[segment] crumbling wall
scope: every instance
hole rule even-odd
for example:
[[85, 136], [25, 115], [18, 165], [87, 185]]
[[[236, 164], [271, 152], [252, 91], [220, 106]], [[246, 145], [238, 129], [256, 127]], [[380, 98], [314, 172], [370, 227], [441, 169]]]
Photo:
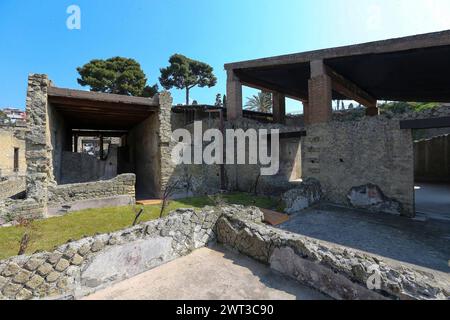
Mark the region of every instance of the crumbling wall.
[[253, 258], [294, 279], [310, 286], [336, 299], [449, 299], [450, 284], [447, 278], [436, 278], [429, 273], [396, 264], [391, 261], [367, 253], [269, 227], [262, 223], [263, 214], [257, 207], [225, 206], [220, 207], [206, 207], [200, 212], [195, 212], [191, 209], [179, 209], [165, 218], [140, 224], [134, 227], [109, 234], [97, 235], [63, 245], [50, 252], [42, 252], [27, 256], [19, 256], [0, 261], [0, 299], [78, 298], [182, 256], [216, 241]]
[[189, 253], [193, 250], [204, 246], [215, 239], [213, 229], [219, 213], [211, 209], [206, 208], [200, 213], [196, 213], [192, 210], [180, 210], [176, 211], [166, 218], [144, 223], [134, 227], [113, 233], [90, 237], [63, 245], [50, 252], [37, 253], [30, 256], [20, 256], [0, 261], [0, 300], [9, 299], [25, 299], [73, 297], [80, 297], [93, 292], [113, 283], [128, 278]]
[[[258, 193], [274, 195], [280, 194], [296, 186], [300, 181], [292, 181], [301, 178], [302, 173], [301, 164], [301, 146], [302, 142], [300, 138], [279, 139], [279, 170], [275, 175], [269, 176], [260, 176], [261, 164], [253, 165], [248, 164], [242, 165], [237, 164], [231, 165], [226, 165], [227, 178], [229, 189], [246, 192], [254, 192], [256, 187]], [[265, 123], [243, 118], [236, 121], [230, 122], [226, 122], [226, 129], [243, 129], [244, 131], [248, 129], [267, 129], [269, 134], [271, 129], [278, 129], [280, 133], [301, 131], [304, 130], [300, 122], [297, 126], [288, 126], [276, 123]], [[270, 154], [270, 140], [269, 138], [268, 151]], [[245, 151], [248, 155], [248, 143]]]
[[160, 175], [158, 178], [159, 191], [160, 196], [172, 178], [175, 168], [175, 164], [171, 160], [171, 152], [176, 143], [172, 138], [172, 104], [173, 100], [169, 92], [160, 92], [158, 97], [160, 109], [158, 114], [159, 126], [158, 136], [159, 142], [159, 153]]
[[312, 287], [336, 299], [354, 300], [361, 299], [440, 299], [444, 300], [450, 298], [450, 283], [448, 279], [442, 278], [437, 279], [429, 273], [407, 267], [364, 252], [269, 227], [261, 223], [261, 219], [249, 218], [245, 214], [232, 216], [225, 213], [218, 221], [216, 225], [217, 240], [222, 243], [271, 267], [277, 271]]
[[407, 216], [414, 216], [414, 184], [413, 143], [411, 130], [401, 130], [398, 120], [381, 117], [365, 117], [357, 121], [333, 121], [325, 123], [311, 125], [307, 127], [307, 136], [304, 140], [302, 155], [303, 159], [303, 169], [305, 177], [312, 177], [319, 180], [324, 191], [325, 198], [332, 202], [347, 205], [351, 203], [347, 197], [352, 188], [369, 184], [377, 185], [386, 197], [397, 201], [402, 204], [401, 213]]
[[56, 110], [52, 104], [48, 103], [47, 108], [47, 112], [48, 130], [49, 140], [48, 142], [52, 152], [51, 159], [52, 157], [53, 176], [54, 182], [61, 183], [64, 166], [63, 163], [63, 156], [65, 152], [72, 152], [72, 137], [70, 133], [70, 128], [67, 126], [65, 118]]
[[[47, 92], [50, 85], [47, 75], [33, 74], [28, 77], [28, 88], [26, 102], [26, 106], [28, 130], [26, 136], [26, 151], [27, 173], [26, 177], [27, 189], [27, 199], [29, 203], [24, 206], [42, 207], [41, 216], [43, 216], [47, 205], [47, 188], [49, 184], [54, 182], [52, 159], [52, 153], [51, 138], [49, 126], [48, 105], [48, 97]], [[20, 207], [22, 205], [18, 202], [16, 206]], [[32, 204], [34, 201], [36, 205]]]
[[[55, 185], [49, 186], [48, 193], [48, 206], [52, 213], [80, 210], [87, 208], [91, 208], [120, 205], [130, 205], [135, 203], [135, 188], [136, 176], [133, 174], [122, 174], [112, 179], [92, 182], [62, 185]], [[122, 198], [120, 202], [116, 203], [118, 198]], [[88, 205], [82, 205], [88, 200]]]
[[25, 191], [26, 188], [25, 177], [12, 177], [5, 180], [0, 181], [0, 200], [12, 197], [13, 196], [17, 195]]

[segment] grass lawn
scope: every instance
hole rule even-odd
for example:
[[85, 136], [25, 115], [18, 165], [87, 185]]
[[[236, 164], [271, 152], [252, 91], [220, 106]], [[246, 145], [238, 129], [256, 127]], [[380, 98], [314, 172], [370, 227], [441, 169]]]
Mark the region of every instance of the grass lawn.
[[[71, 240], [78, 240], [85, 237], [100, 234], [112, 232], [132, 226], [135, 215], [133, 206], [93, 209], [75, 212], [59, 217], [33, 221], [28, 229], [31, 230], [31, 241], [25, 254], [29, 254], [39, 251], [48, 251]], [[19, 248], [20, 241], [27, 228], [20, 226], [8, 227], [0, 228], [0, 260], [17, 255]], [[252, 195], [240, 193], [222, 195], [222, 199], [231, 204], [254, 205], [265, 208], [274, 208], [278, 205], [273, 199], [266, 197], [256, 197]], [[165, 211], [165, 214], [179, 208], [190, 208], [199, 209], [207, 205], [213, 205], [213, 201], [208, 197], [196, 197], [171, 201]], [[144, 206], [144, 212], [141, 216], [140, 221], [147, 221], [159, 218], [160, 206], [156, 205]]]

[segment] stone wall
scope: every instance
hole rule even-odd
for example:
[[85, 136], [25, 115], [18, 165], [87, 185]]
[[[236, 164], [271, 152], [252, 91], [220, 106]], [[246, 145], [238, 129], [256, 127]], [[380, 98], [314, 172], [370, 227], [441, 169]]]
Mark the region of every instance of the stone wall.
[[[188, 191], [184, 190], [180, 190], [179, 195], [202, 195], [206, 193], [210, 194], [220, 191], [221, 187], [221, 180], [223, 179], [227, 190], [249, 192], [254, 192], [256, 183], [258, 193], [271, 195], [280, 194], [294, 187], [299, 183], [293, 180], [300, 179], [302, 175], [301, 162], [301, 143], [300, 138], [280, 139], [280, 167], [278, 173], [273, 176], [259, 176], [261, 167], [259, 164], [254, 165], [248, 164], [241, 165], [235, 164], [230, 165], [224, 164], [225, 176], [222, 178], [221, 173], [220, 165], [193, 164], [189, 165], [179, 165], [174, 167], [172, 179], [190, 180], [185, 185], [190, 184], [192, 188]], [[297, 127], [292, 125], [288, 126], [276, 123], [268, 123], [246, 118], [242, 118], [238, 120], [224, 122], [224, 129], [242, 129], [245, 131], [249, 129], [278, 129], [282, 132], [292, 132], [304, 130], [300, 123]], [[202, 119], [202, 126], [203, 132], [209, 129], [216, 129], [220, 128], [220, 123], [218, 118], [211, 119]], [[179, 115], [176, 115], [172, 124], [172, 130], [178, 129], [177, 125], [181, 125], [182, 121], [176, 120]], [[192, 123], [182, 127], [194, 134], [194, 125]], [[210, 142], [203, 142], [204, 149]], [[246, 152], [248, 156], [248, 143], [246, 143]]]
[[160, 185], [160, 195], [162, 194], [173, 175], [175, 169], [175, 165], [171, 160], [171, 152], [176, 142], [172, 138], [172, 126], [171, 122], [172, 114], [172, 104], [173, 100], [169, 92], [163, 92], [159, 94], [159, 101], [160, 109], [158, 114], [159, 124], [158, 136], [159, 140], [160, 171], [159, 187]]
[[12, 197], [13, 196], [17, 195], [25, 191], [26, 188], [25, 177], [13, 177], [2, 181], [0, 181], [0, 200]]
[[307, 137], [305, 137], [302, 152], [304, 176], [316, 178], [323, 187], [325, 199], [332, 202], [345, 205], [350, 204], [347, 197], [352, 188], [369, 184], [377, 185], [386, 197], [396, 200], [402, 204], [401, 213], [407, 216], [414, 216], [414, 185], [413, 142], [411, 130], [401, 130], [398, 120], [381, 117], [365, 117], [360, 120], [352, 121], [333, 121], [326, 123], [307, 126]]
[[37, 219], [43, 217], [43, 208], [41, 204], [32, 199], [18, 200], [6, 199], [4, 200], [0, 200], [0, 226], [10, 222], [18, 220], [19, 218], [28, 219]]
[[130, 197], [131, 199], [135, 199], [135, 184], [136, 178], [134, 174], [122, 174], [112, 179], [92, 182], [72, 184], [63, 185], [49, 186], [48, 201], [48, 205], [52, 206], [60, 204], [65, 204], [79, 201], [112, 197], [124, 195]]
[[[450, 282], [448, 278], [436, 278], [432, 274], [400, 265], [376, 256], [356, 250], [288, 232], [261, 224], [261, 216], [254, 215], [250, 220], [247, 215], [229, 215], [225, 213], [218, 221], [216, 227], [217, 240], [227, 246], [270, 266], [277, 271], [312, 287], [336, 299], [406, 299], [450, 299]], [[374, 285], [374, 289], [368, 289], [368, 280]]]
[[[42, 252], [27, 256], [19, 256], [0, 261], [0, 299], [78, 298], [187, 254], [194, 250], [216, 241], [253, 258], [294, 279], [310, 286], [336, 299], [450, 299], [450, 284], [448, 279], [438, 279], [429, 273], [398, 265], [363, 252], [294, 234], [267, 226], [262, 223], [263, 214], [257, 207], [225, 206], [223, 207], [205, 207], [200, 213], [189, 209], [181, 209], [174, 212], [166, 218], [144, 223], [128, 229], [112, 233], [90, 237], [63, 245], [50, 252]], [[367, 280], [375, 274], [379, 277], [379, 285], [373, 290], [368, 289]]]
[[26, 106], [28, 130], [26, 135], [27, 187], [27, 198], [35, 201], [42, 206], [44, 213], [47, 203], [47, 186], [54, 181], [52, 159], [52, 150], [48, 111], [48, 99], [47, 92], [50, 85], [47, 75], [33, 74], [28, 77], [28, 88], [26, 102]]
[[166, 218], [141, 224], [135, 227], [113, 233], [87, 238], [61, 246], [51, 252], [43, 252], [28, 256], [20, 256], [0, 261], [0, 299], [16, 299], [61, 298], [80, 297], [93, 292], [111, 284], [125, 279], [187, 254], [196, 249], [204, 246], [215, 239], [213, 229], [219, 213], [211, 209], [206, 208], [200, 214], [190, 210], [178, 210]]

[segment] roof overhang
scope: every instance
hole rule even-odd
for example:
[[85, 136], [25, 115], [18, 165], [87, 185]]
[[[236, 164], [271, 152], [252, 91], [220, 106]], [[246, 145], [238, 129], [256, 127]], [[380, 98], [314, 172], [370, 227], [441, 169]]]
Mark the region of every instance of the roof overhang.
[[144, 120], [153, 113], [158, 111], [159, 107], [158, 97], [152, 98], [135, 97], [113, 94], [93, 92], [53, 87], [49, 87], [48, 92], [48, 101], [64, 118], [68, 123], [70, 127], [75, 129], [120, 130], [127, 130], [131, 128]]
[[[348, 46], [307, 52], [226, 64], [225, 69], [234, 70], [235, 74], [244, 85], [262, 88], [283, 93], [290, 97], [304, 100], [308, 100], [308, 81], [310, 77], [310, 62], [316, 60], [323, 60], [328, 67], [352, 82], [369, 94], [379, 100], [438, 102], [450, 102], [450, 30], [433, 33]], [[333, 99], [346, 99], [341, 94], [333, 92]]]

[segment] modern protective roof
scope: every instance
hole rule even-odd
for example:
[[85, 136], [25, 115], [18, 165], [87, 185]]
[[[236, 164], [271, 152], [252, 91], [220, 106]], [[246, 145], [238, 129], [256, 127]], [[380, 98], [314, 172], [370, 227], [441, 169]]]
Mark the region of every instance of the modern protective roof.
[[[323, 60], [326, 65], [371, 95], [379, 100], [434, 102], [450, 102], [450, 30], [439, 32], [334, 48], [226, 64], [224, 69], [233, 71], [243, 84], [276, 91], [283, 93], [291, 97], [304, 100], [308, 100], [308, 81], [310, 77], [310, 62], [316, 60]], [[334, 91], [333, 98], [338, 99], [346, 98]]]

